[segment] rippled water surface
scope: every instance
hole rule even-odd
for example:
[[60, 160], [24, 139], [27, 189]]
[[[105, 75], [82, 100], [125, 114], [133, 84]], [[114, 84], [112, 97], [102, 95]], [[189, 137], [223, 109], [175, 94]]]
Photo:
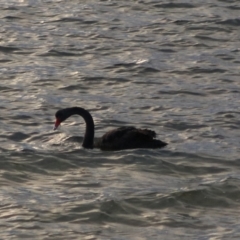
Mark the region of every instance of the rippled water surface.
[[[239, 14], [240, 2], [236, 0], [164, 1], [149, 0], [143, 1], [11, 0], [1, 0], [0, 7], [0, 181], [0, 239], [102, 239], [131, 239], [135, 240], [150, 239], [240, 239], [240, 160], [239, 156], [240, 90], [239, 70], [240, 60]], [[83, 119], [73, 116], [64, 123], [59, 131], [52, 131], [56, 111], [62, 107], [82, 106], [90, 111], [95, 121], [97, 138], [114, 127], [131, 125], [156, 130], [159, 139], [170, 143], [167, 147], [159, 150], [140, 149], [110, 152], [82, 149], [81, 144], [85, 128]]]

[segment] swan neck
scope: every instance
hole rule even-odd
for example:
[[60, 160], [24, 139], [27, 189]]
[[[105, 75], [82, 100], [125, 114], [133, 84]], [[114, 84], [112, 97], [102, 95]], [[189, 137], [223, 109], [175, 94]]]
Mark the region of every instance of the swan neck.
[[86, 110], [82, 108], [76, 107], [74, 108], [73, 109], [73, 114], [77, 114], [81, 116], [84, 120], [86, 124], [86, 128], [84, 137], [82, 145], [84, 148], [88, 148], [92, 149], [94, 144], [94, 122], [92, 117], [90, 113]]

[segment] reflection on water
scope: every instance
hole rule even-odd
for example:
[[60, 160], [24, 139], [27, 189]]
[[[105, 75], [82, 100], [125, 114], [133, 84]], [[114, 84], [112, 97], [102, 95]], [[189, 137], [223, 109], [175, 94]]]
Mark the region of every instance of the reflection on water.
[[[203, 1], [196, 3], [188, 1], [176, 3], [149, 1], [130, 2], [122, 1], [94, 1], [82, 2], [74, 1], [7, 1], [0, 3], [1, 38], [0, 49], [0, 114], [1, 125], [0, 144], [1, 160], [0, 219], [1, 239], [61, 239], [238, 239], [240, 235], [238, 224], [239, 206], [239, 111], [240, 93], [239, 74], [239, 1]], [[169, 143], [167, 148], [159, 150], [144, 149], [110, 152], [82, 149], [81, 144], [85, 128], [84, 122], [77, 116], [67, 120], [57, 132], [52, 131], [56, 109], [74, 106], [84, 107], [92, 113], [96, 127], [96, 137], [117, 126], [134, 126], [156, 130], [159, 139]]]

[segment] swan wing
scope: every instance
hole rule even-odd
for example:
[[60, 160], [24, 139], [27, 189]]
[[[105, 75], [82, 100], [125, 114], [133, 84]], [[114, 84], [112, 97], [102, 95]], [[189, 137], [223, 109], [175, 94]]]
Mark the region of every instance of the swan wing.
[[118, 150], [123, 149], [144, 148], [158, 148], [167, 145], [159, 140], [153, 139], [156, 137], [156, 133], [154, 131], [146, 129], [138, 129], [134, 127], [121, 127], [110, 131], [103, 135], [99, 142], [96, 144], [103, 150]]

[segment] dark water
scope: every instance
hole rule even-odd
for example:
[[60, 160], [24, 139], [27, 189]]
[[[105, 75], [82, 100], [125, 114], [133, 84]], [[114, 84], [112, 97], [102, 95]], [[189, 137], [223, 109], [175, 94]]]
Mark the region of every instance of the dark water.
[[[236, 0], [166, 1], [79, 1], [3, 0], [0, 4], [0, 155], [0, 239], [105, 239], [135, 239], [197, 239], [201, 240], [240, 239], [240, 160], [239, 156], [240, 90], [239, 72], [240, 56], [239, 14], [240, 2]], [[102, 152], [98, 150], [86, 150], [80, 147], [85, 126], [80, 117], [73, 117], [65, 122], [59, 132], [53, 132], [54, 114], [59, 108], [77, 106], [87, 108], [92, 113], [96, 126], [96, 137], [114, 127], [132, 125], [155, 130], [160, 139], [169, 143], [168, 147], [160, 150], [141, 149], [112, 152]]]

